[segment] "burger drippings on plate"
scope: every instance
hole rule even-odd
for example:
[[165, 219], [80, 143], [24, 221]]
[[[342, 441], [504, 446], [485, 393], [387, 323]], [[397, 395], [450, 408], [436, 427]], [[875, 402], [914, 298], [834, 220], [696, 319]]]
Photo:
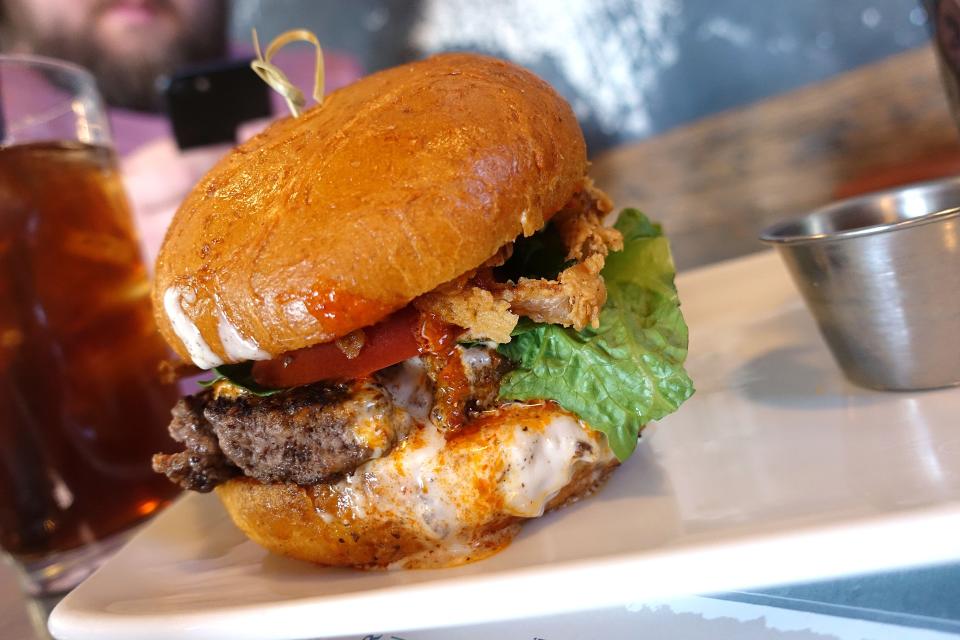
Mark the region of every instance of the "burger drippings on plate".
[[[496, 343], [507, 343], [520, 317], [579, 329], [596, 325], [607, 294], [600, 272], [609, 251], [623, 248], [620, 232], [602, 225], [602, 219], [613, 207], [605, 195], [586, 182], [583, 190], [538, 233], [505, 246], [483, 265], [412, 302], [421, 315], [423, 330], [420, 361], [431, 384], [427, 398], [430, 420], [448, 434], [461, 428], [481, 411], [497, 406], [500, 379], [511, 369], [510, 363], [495, 350]], [[171, 436], [186, 447], [181, 453], [155, 455], [152, 466], [184, 488], [205, 493], [234, 476], [245, 475], [266, 483], [285, 482], [308, 485], [329, 481], [353, 470], [365, 462], [383, 456], [407, 436], [415, 423], [409, 407], [399, 405], [383, 385], [398, 365], [349, 382], [324, 381], [287, 389], [263, 398], [221, 379], [214, 387], [182, 399], [172, 411]]]

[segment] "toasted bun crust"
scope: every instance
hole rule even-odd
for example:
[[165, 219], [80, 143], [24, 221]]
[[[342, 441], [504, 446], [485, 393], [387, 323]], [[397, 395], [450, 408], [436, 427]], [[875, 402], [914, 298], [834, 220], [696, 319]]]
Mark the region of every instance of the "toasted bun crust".
[[[602, 438], [584, 428], [585, 453], [580, 447], [568, 449], [566, 459], [551, 458], [550, 465], [567, 470], [564, 483], [549, 494], [520, 508], [503, 497], [515, 495], [518, 486], [507, 477], [530, 451], [529, 433], [551, 428], [536, 411], [517, 420], [512, 412], [502, 421], [473, 426], [443, 445], [435, 457], [438, 467], [423, 462], [427, 445], [412, 435], [408, 445], [400, 447], [384, 458], [359, 468], [353, 481], [304, 487], [291, 484], [262, 484], [250, 478], [235, 478], [215, 489], [236, 525], [255, 542], [275, 553], [329, 566], [426, 568], [451, 566], [482, 559], [505, 547], [519, 530], [522, 521], [577, 500], [593, 492], [618, 464]], [[549, 447], [532, 452], [532, 457], [563, 449], [555, 435]], [[418, 469], [425, 469], [422, 486], [407, 459]], [[526, 476], [528, 488], [543, 477]], [[517, 424], [528, 429], [518, 435]]]
[[298, 348], [331, 340], [377, 321], [422, 294], [474, 268], [520, 234], [534, 232], [580, 188], [586, 169], [585, 141], [570, 106], [548, 85], [523, 68], [495, 59], [471, 54], [446, 54], [376, 73], [336, 92], [298, 118], [280, 120], [224, 158], [201, 181], [179, 209], [169, 229], [158, 258], [153, 296], [158, 328], [179, 354], [205, 368], [218, 363], [267, 358]]

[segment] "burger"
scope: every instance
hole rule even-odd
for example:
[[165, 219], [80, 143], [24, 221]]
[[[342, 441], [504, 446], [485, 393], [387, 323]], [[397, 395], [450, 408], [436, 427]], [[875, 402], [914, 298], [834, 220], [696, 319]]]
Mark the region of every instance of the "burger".
[[185, 450], [153, 457], [153, 467], [187, 490], [216, 492], [239, 529], [272, 552], [325, 565], [377, 568], [450, 566], [487, 557], [509, 543], [524, 522], [589, 495], [634, 451], [642, 426], [675, 410], [694, 390], [683, 368], [688, 334], [679, 308], [669, 247], [658, 226], [633, 209], [622, 210], [614, 226], [603, 225], [613, 205], [588, 179], [585, 141], [570, 106], [547, 84], [519, 66], [477, 54], [446, 54], [379, 72], [335, 92], [299, 117], [280, 120], [229, 154], [202, 179], [176, 213], [158, 256], [153, 294], [158, 328], [180, 357], [212, 372], [202, 391], [182, 399], [172, 411], [171, 435]]

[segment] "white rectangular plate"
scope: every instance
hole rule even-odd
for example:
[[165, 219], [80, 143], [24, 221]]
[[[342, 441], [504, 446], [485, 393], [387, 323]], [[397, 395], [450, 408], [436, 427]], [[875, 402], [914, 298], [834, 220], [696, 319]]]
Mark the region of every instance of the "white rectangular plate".
[[699, 390], [679, 412], [645, 431], [638, 451], [596, 497], [531, 523], [508, 549], [489, 560], [446, 571], [360, 572], [322, 568], [270, 555], [238, 533], [213, 495], [188, 495], [160, 516], [100, 570], [63, 600], [50, 617], [50, 630], [61, 639], [312, 638], [461, 625], [615, 606], [641, 600], [789, 582], [960, 559], [960, 388], [916, 393], [879, 393], [853, 387], [841, 377], [777, 256], [767, 252], [684, 274], [678, 283], [691, 333], [689, 368]]

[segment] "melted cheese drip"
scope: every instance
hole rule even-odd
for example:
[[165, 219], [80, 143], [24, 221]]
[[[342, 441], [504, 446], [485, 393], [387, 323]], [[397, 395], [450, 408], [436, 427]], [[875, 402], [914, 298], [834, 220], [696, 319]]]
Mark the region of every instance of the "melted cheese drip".
[[583, 426], [572, 416], [561, 414], [551, 419], [542, 432], [515, 427], [512, 434], [512, 446], [505, 447], [503, 451], [508, 469], [515, 472], [505, 474], [500, 483], [500, 490], [503, 495], [506, 511], [512, 515], [529, 518], [542, 516], [547, 503], [572, 479], [573, 471], [572, 461], [576, 459], [578, 447], [588, 444], [592, 446], [592, 438], [588, 438]]
[[539, 517], [551, 500], [571, 481], [578, 464], [599, 465], [615, 460], [603, 436], [587, 427], [573, 415], [551, 404], [527, 405], [511, 403], [484, 414], [458, 434], [443, 434], [428, 418], [429, 396], [422, 366], [416, 358], [401, 365], [383, 382], [398, 403], [419, 419], [421, 424], [387, 456], [367, 462], [329, 488], [335, 496], [336, 514], [318, 508], [319, 517], [347, 520], [374, 516], [416, 527], [418, 537], [427, 544], [425, 550], [394, 563], [391, 567], [421, 567], [446, 566], [489, 555], [492, 543], [502, 548], [516, 532], [515, 528], [498, 533], [496, 542], [482, 536], [484, 527], [501, 516]]
[[396, 404], [405, 410], [414, 418], [421, 421], [427, 420], [433, 399], [423, 361], [418, 357], [414, 357], [380, 373], [379, 378], [393, 398]]
[[364, 383], [355, 387], [352, 392], [352, 400], [356, 408], [355, 423], [352, 429], [355, 443], [369, 450], [370, 458], [379, 458], [390, 450], [394, 444], [408, 433], [413, 421], [411, 417], [401, 410], [394, 411], [389, 415], [385, 415], [382, 409], [382, 389], [378, 386]]
[[227, 399], [234, 400], [244, 395], [249, 395], [249, 391], [237, 385], [225, 378], [219, 378], [212, 385], [214, 399]]
[[203, 369], [209, 369], [223, 364], [222, 360], [212, 351], [204, 339], [199, 329], [188, 316], [184, 310], [181, 301], [192, 304], [196, 301], [196, 295], [192, 290], [170, 287], [164, 293], [163, 299], [164, 309], [174, 331], [183, 344], [195, 365]]

